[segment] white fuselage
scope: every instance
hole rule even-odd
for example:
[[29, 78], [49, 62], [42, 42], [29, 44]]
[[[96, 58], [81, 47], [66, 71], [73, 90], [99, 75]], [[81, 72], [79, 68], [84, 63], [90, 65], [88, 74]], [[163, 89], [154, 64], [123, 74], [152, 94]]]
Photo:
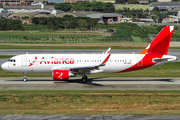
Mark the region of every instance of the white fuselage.
[[[8, 71], [13, 72], [40, 73], [49, 73], [53, 71], [51, 70], [58, 69], [67, 69], [73, 67], [94, 66], [98, 65], [105, 59], [107, 55], [105, 54], [21, 54], [23, 55], [18, 55], [11, 58], [13, 61], [5, 62], [3, 66], [3, 69]], [[111, 55], [105, 66], [101, 66], [100, 69], [103, 70], [101, 71], [106, 73], [113, 72], [111, 73], [118, 72], [119, 72], [128, 68], [134, 65], [141, 60], [144, 56], [143, 54], [111, 54]]]
[[[12, 72], [33, 73], [51, 73], [53, 70], [58, 69], [62, 69], [60, 70], [66, 69], [70, 69], [75, 67], [94, 66], [98, 66], [106, 58], [107, 54], [21, 54], [23, 55], [18, 55], [13, 57], [8, 61], [6, 62], [1, 66], [4, 70]], [[102, 73], [100, 72], [109, 73], [113, 73], [120, 72], [129, 68], [137, 64], [137, 68], [139, 66], [141, 70], [143, 65], [145, 69], [143, 58], [144, 58], [145, 54], [111, 54], [111, 55], [108, 60], [104, 66], [100, 66], [98, 70], [89, 70], [91, 71], [86, 70], [87, 73]], [[176, 60], [176, 56], [172, 56], [164, 55], [163, 57], [169, 56], [167, 62], [174, 60]], [[155, 66], [156, 63], [151, 64]], [[147, 66], [150, 67], [150, 65]]]

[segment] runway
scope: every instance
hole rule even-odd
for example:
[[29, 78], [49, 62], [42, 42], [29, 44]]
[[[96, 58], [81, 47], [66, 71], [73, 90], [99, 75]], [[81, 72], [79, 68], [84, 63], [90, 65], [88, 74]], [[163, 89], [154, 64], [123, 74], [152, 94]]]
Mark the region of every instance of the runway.
[[86, 83], [81, 83], [80, 78], [71, 78], [70, 80], [64, 81], [53, 81], [52, 78], [48, 77], [42, 78], [44, 77], [32, 78], [34, 77], [29, 77], [27, 82], [23, 82], [22, 79], [23, 77], [12, 78], [10, 77], [3, 77], [5, 78], [0, 78], [0, 90], [180, 90], [180, 78], [108, 78], [89, 78], [88, 82]]
[[27, 120], [179, 120], [180, 116], [180, 115], [19, 115], [13, 114], [15, 115], [0, 115], [0, 117], [2, 120], [6, 120], [10, 119], [11, 120], [11, 117], [14, 120], [24, 120], [22, 119]]

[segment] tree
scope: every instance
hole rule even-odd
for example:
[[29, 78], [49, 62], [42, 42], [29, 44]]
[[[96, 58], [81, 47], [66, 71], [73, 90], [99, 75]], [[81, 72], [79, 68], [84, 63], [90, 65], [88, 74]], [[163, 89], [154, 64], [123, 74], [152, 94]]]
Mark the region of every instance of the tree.
[[127, 0], [116, 0], [115, 3], [120, 4], [124, 4], [129, 1]]
[[103, 19], [104, 25], [108, 25], [107, 19]]
[[86, 28], [90, 29], [91, 28], [95, 26], [96, 26], [98, 21], [95, 19], [94, 19], [87, 17], [74, 17], [71, 15], [65, 15], [63, 18], [59, 17], [51, 17], [47, 18], [35, 17], [32, 19], [32, 22], [37, 25], [39, 24], [44, 25], [48, 25], [48, 27], [52, 27], [55, 30], [59, 29], [62, 28], [60, 29], [75, 28], [82, 28], [80, 29]]
[[105, 13], [105, 12], [107, 13], [111, 13], [115, 11], [115, 7], [112, 3], [108, 2], [107, 3], [101, 2], [97, 1], [99, 2], [95, 1], [91, 1], [93, 2], [84, 2], [80, 3], [78, 2], [72, 3], [72, 11], [77, 11], [81, 10], [88, 11], [97, 11]]
[[25, 4], [30, 5], [31, 5], [31, 2], [28, 2]]
[[44, 1], [42, 2], [46, 5], [55, 5], [57, 3], [53, 2]]
[[23, 30], [24, 29], [21, 21], [19, 20], [5, 19], [0, 19], [0, 30]]
[[87, 27], [87, 21], [83, 19], [79, 19], [78, 23], [79, 27], [83, 29], [83, 28]]
[[28, 16], [24, 16], [20, 18], [24, 19], [28, 19], [30, 17]]
[[128, 3], [129, 4], [138, 4], [140, 3], [136, 0], [129, 0]]
[[71, 4], [69, 3], [56, 3], [55, 6], [56, 11], [57, 10], [61, 10], [66, 12], [71, 10]]
[[104, 13], [114, 13], [115, 11], [115, 6], [111, 3], [109, 2], [105, 4], [105, 6], [104, 10], [105, 8]]
[[7, 3], [6, 3], [5, 5], [11, 5]]
[[66, 32], [66, 30], [69, 26], [70, 25], [70, 21], [63, 21], [63, 23], [65, 30]]
[[3, 6], [1, 2], [0, 4], [0, 8], [4, 7]]
[[159, 12], [160, 11], [158, 7], [154, 7], [152, 11], [156, 11]]

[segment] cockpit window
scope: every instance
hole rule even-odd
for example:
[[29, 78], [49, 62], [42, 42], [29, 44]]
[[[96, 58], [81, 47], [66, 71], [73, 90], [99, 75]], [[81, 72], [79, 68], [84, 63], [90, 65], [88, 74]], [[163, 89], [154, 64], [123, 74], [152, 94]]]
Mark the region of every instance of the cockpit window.
[[8, 62], [16, 62], [16, 60], [14, 59], [9, 59]]

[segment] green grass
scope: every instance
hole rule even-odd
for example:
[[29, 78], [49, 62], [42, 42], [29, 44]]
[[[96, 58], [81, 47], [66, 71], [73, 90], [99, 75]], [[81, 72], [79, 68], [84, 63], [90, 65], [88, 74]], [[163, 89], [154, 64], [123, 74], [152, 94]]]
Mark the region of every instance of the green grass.
[[0, 55], [0, 58], [9, 58], [13, 57], [13, 55]]
[[[174, 63], [169, 63], [153, 67], [149, 68], [136, 71], [131, 72], [119, 73], [108, 73], [94, 74], [86, 75], [89, 77], [180, 77], [180, 62], [176, 62]], [[3, 77], [22, 77], [24, 76], [23, 73], [14, 73], [5, 71], [1, 69], [0, 70], [0, 76]], [[28, 77], [52, 77], [52, 75], [48, 73], [30, 73], [29, 72]]]
[[[77, 44], [77, 46], [73, 46], [66, 44], [65, 46], [59, 45], [61, 46], [37, 46], [29, 45], [31, 46], [25, 45], [26, 46], [21, 45], [17, 45], [17, 47], [14, 43], [14, 45], [0, 45], [0, 49], [87, 49], [85, 50], [90, 49], [105, 49], [105, 50], [109, 47], [111, 47], [107, 44], [106, 44], [103, 46], [98, 46], [100, 45], [94, 46], [86, 46], [86, 45], [84, 46], [80, 44]], [[128, 47], [124, 46], [125, 47], [121, 46], [112, 46], [112, 49], [145, 49], [145, 47], [136, 47], [126, 46]], [[177, 47], [176, 49], [178, 49]]]
[[9, 90], [7, 91], [0, 91], [0, 114], [77, 114], [81, 114], [85, 115], [90, 114], [100, 114], [107, 115], [105, 114], [112, 115], [126, 114], [139, 115], [151, 114], [160, 115], [179, 115], [180, 111], [180, 91], [178, 90], [161, 91], [157, 90], [116, 90], [57, 90]]
[[[111, 47], [113, 49], [120, 49], [118, 50], [125, 49], [132, 49], [133, 52], [133, 49], [142, 49], [142, 50], [146, 48], [147, 47], [141, 47], [135, 44], [132, 47], [130, 43], [130, 45], [124, 45], [126, 46], [120, 45], [113, 45], [105, 44], [102, 46], [101, 46], [102, 44], [96, 44], [96, 46], [89, 44], [89, 45], [87, 44], [83, 46], [83, 44], [74, 44], [72, 47], [71, 43], [68, 47], [68, 44], [64, 44], [66, 45], [64, 46], [60, 44], [58, 45], [60, 46], [56, 46], [52, 45], [52, 46], [44, 44], [46, 46], [38, 46], [37, 44], [33, 46], [33, 44], [29, 45], [25, 44], [27, 45], [22, 45], [24, 44], [20, 45], [13, 44], [11, 45], [0, 45], [0, 49], [83, 49], [88, 50], [86, 49], [92, 50], [90, 49], [95, 50], [93, 49], [99, 50], [97, 49], [102, 50], [102, 49], [105, 50], [109, 47]], [[171, 47], [168, 49], [180, 49], [180, 47]]]

